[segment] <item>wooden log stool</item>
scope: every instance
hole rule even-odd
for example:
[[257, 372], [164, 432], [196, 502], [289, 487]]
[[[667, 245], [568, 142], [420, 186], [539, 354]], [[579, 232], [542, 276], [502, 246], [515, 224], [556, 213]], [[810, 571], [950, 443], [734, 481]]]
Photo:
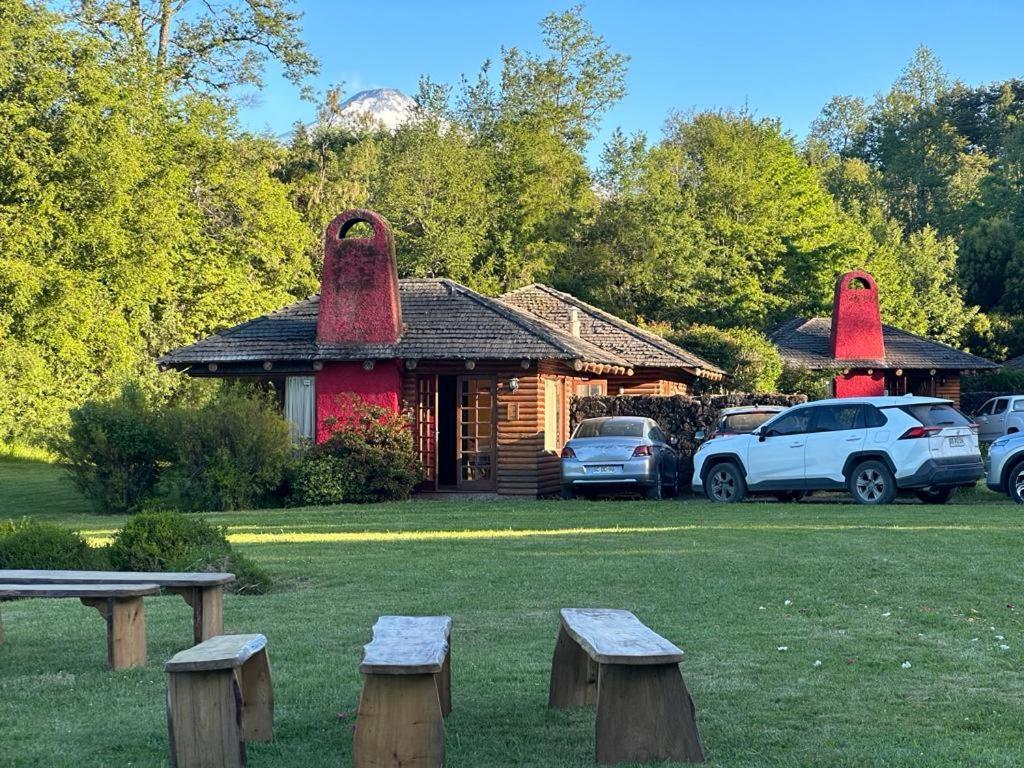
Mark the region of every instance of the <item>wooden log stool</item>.
[[[77, 598], [85, 605], [95, 608], [105, 620], [107, 629], [107, 663], [115, 670], [146, 665], [147, 660], [145, 623], [142, 597], [159, 594], [160, 588], [156, 583], [120, 584], [18, 584], [0, 583], [0, 600], [7, 598]], [[0, 618], [0, 642], [3, 637], [2, 622]]]
[[630, 611], [607, 609], [563, 609], [552, 666], [549, 693], [549, 707], [566, 708], [596, 703], [596, 762], [603, 764], [664, 761], [703, 762], [704, 756], [695, 720], [695, 709], [678, 667], [683, 658], [683, 651], [644, 625]]
[[172, 764], [178, 768], [239, 768], [246, 765], [246, 742], [272, 740], [274, 703], [272, 681], [265, 636], [258, 634], [217, 636], [177, 654], [164, 665], [168, 676], [168, 727]]
[[223, 594], [225, 586], [235, 581], [236, 577], [230, 573], [73, 571], [61, 570], [0, 570], [0, 582], [12, 584], [103, 584], [120, 585], [155, 584], [181, 596], [193, 610], [193, 644], [198, 644], [212, 637], [223, 634]]
[[364, 658], [360, 666], [364, 681], [357, 717], [353, 747], [355, 768], [439, 768], [445, 761], [445, 734], [443, 718], [451, 712], [450, 649], [451, 618], [444, 616], [419, 617], [397, 616], [381, 616], [373, 627], [372, 641], [364, 647]]

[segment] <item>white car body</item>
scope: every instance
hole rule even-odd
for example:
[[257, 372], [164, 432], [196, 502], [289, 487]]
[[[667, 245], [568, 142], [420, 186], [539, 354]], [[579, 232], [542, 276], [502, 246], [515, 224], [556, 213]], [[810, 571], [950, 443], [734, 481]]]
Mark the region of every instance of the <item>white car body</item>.
[[993, 398], [986, 402], [977, 412], [974, 417], [979, 427], [979, 439], [984, 443], [989, 443], [1004, 435], [1024, 432], [1024, 395], [1013, 395]]
[[743, 492], [775, 494], [853, 488], [853, 470], [869, 461], [882, 463], [895, 480], [896, 490], [936, 491], [974, 485], [984, 474], [975, 426], [945, 399], [905, 396], [829, 399], [794, 406], [768, 421], [752, 434], [724, 435], [701, 445], [694, 458], [693, 491], [708, 492], [709, 471], [717, 465], [731, 463], [741, 469]]

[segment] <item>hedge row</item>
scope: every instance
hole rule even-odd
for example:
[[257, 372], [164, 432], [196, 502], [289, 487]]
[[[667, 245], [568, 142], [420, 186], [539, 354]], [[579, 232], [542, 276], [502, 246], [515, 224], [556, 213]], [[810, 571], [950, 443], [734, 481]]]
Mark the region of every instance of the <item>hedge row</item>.
[[670, 438], [676, 438], [679, 456], [680, 487], [688, 490], [692, 471], [692, 457], [699, 445], [693, 437], [698, 430], [711, 431], [722, 408], [755, 405], [773, 405], [790, 406], [808, 401], [806, 395], [780, 394], [753, 394], [736, 393], [724, 395], [681, 396], [666, 397], [650, 396], [610, 396], [573, 398], [570, 408], [570, 416], [573, 427], [583, 419], [606, 416], [638, 416], [655, 419]]

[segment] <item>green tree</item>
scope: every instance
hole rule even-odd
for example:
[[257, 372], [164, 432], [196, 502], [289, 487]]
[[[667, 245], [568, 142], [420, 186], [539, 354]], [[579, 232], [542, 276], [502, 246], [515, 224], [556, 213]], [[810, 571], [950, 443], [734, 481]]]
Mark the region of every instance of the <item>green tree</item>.
[[670, 335], [670, 339], [706, 359], [717, 364], [731, 375], [730, 387], [741, 392], [775, 392], [784, 367], [775, 345], [762, 333], [748, 328], [723, 330], [710, 325], [694, 325], [682, 333]]
[[580, 5], [560, 14], [551, 14], [540, 23], [546, 54], [504, 49], [497, 87], [491, 81], [490, 65], [486, 63], [475, 81], [464, 80], [452, 114], [490, 159], [486, 188], [492, 214], [487, 234], [486, 257], [501, 288], [515, 287], [547, 276], [567, 252], [569, 243], [577, 241], [598, 207], [582, 151], [600, 116], [623, 95], [627, 57], [614, 53], [584, 18]]
[[699, 311], [702, 299], [694, 280], [704, 267], [703, 233], [694, 211], [694, 191], [684, 183], [689, 166], [680, 149], [672, 145], [649, 147], [643, 135], [628, 137], [617, 131], [602, 152], [602, 167], [596, 178], [601, 192], [600, 211], [579, 242], [558, 260], [552, 279], [557, 285], [621, 316], [684, 325]]
[[986, 309], [993, 309], [1002, 302], [1007, 285], [1008, 268], [1018, 252], [1024, 253], [1024, 248], [1013, 225], [1005, 219], [982, 219], [964, 235], [959, 256], [959, 274], [968, 300]]
[[108, 394], [123, 382], [139, 378], [149, 387], [168, 388], [175, 378], [156, 376], [153, 356], [223, 327], [276, 307], [311, 288], [305, 232], [281, 184], [269, 176], [279, 150], [268, 143], [239, 134], [230, 111], [203, 96], [171, 97], [152, 68], [111, 57], [107, 42], [66, 28], [57, 15], [25, 1], [0, 6], [0, 133], [10, 140], [0, 143], [0, 327], [0, 439], [38, 440], [66, 426], [68, 410], [92, 396]]
[[67, 18], [93, 37], [107, 41], [110, 51], [129, 61], [146, 62], [173, 89], [181, 88], [224, 93], [237, 86], [262, 87], [265, 67], [271, 59], [279, 64], [286, 78], [297, 85], [318, 72], [318, 65], [301, 38], [300, 22], [302, 14], [295, 9], [293, 0], [230, 0], [216, 4], [199, 0], [69, 0]]
[[827, 307], [838, 264], [843, 256], [842, 238], [835, 221], [835, 205], [816, 174], [775, 120], [756, 119], [745, 113], [702, 113], [690, 118], [677, 116], [670, 121], [665, 142], [680, 149], [688, 169], [684, 183], [693, 190], [695, 211], [703, 232], [704, 264], [696, 266], [695, 287], [702, 301], [694, 320], [724, 325], [761, 327], [800, 314], [818, 313]]

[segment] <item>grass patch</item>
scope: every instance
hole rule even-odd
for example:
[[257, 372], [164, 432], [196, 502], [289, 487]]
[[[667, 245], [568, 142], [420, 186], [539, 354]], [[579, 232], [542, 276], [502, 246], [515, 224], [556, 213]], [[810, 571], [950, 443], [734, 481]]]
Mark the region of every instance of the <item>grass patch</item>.
[[[634, 502], [414, 502], [371, 506], [215, 514], [241, 550], [270, 571], [278, 586], [267, 596], [225, 598], [226, 631], [267, 634], [278, 702], [275, 743], [249, 746], [250, 764], [277, 767], [351, 763], [351, 730], [360, 688], [358, 662], [376, 616], [383, 613], [447, 613], [453, 616], [453, 711], [446, 724], [450, 766], [592, 766], [594, 709], [552, 713], [545, 705], [559, 607], [596, 605], [627, 608], [687, 651], [682, 671], [694, 698], [710, 766], [1020, 765], [1024, 634], [1021, 607], [1024, 578], [1017, 564], [1024, 522], [1018, 507], [982, 491], [944, 507], [903, 504], [874, 510], [843, 503], [751, 504], [723, 507], [696, 501]], [[163, 766], [167, 758], [162, 662], [188, 642], [191, 615], [180, 597], [162, 597], [146, 601], [150, 665], [117, 674], [104, 669], [104, 630], [97, 614], [73, 601], [21, 601], [3, 605], [7, 642], [0, 649], [0, 764], [7, 766]], [[51, 495], [34, 508], [91, 536], [108, 536], [121, 520], [84, 514], [60, 494], [50, 466]], [[32, 513], [30, 495], [16, 489], [22, 462], [0, 462], [0, 518], [7, 516], [11, 493], [22, 499], [15, 516]], [[45, 488], [43, 468], [34, 480]]]

